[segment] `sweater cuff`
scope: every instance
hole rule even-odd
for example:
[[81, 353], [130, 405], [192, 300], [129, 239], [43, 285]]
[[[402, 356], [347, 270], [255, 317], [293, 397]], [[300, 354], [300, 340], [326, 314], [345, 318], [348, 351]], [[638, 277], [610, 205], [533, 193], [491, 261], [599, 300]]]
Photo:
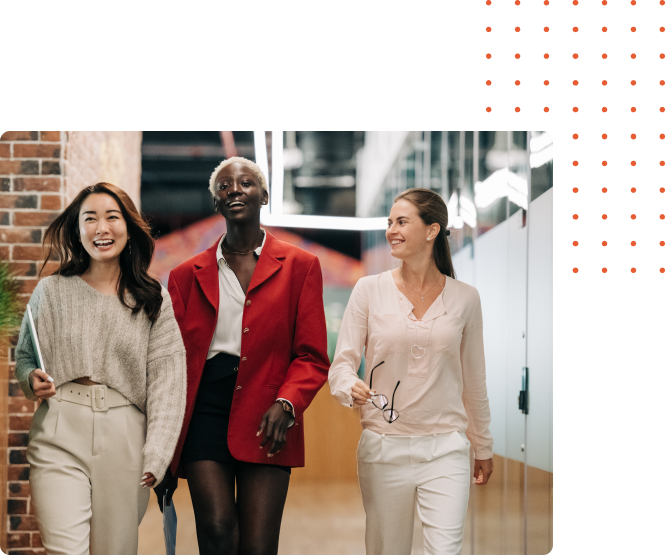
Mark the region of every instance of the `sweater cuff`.
[[39, 399], [35, 394], [31, 386], [30, 379], [30, 375], [31, 371], [25, 380], [19, 380], [19, 384], [25, 396], [29, 400], [34, 401], [38, 401]]

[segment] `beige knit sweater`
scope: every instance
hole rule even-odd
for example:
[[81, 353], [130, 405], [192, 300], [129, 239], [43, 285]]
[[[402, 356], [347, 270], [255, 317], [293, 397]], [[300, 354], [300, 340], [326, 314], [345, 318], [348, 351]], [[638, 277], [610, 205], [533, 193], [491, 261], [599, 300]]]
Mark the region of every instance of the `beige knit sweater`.
[[[56, 387], [79, 378], [86, 377], [117, 390], [147, 415], [147, 432], [144, 450], [144, 472], [151, 472], [156, 478], [156, 484], [161, 481], [172, 458], [182, 425], [186, 399], [186, 361], [184, 345], [176, 322], [170, 297], [166, 289], [162, 288], [163, 300], [160, 316], [152, 324], [143, 310], [134, 315], [122, 304], [116, 295], [105, 295], [90, 286], [78, 276], [52, 276], [44, 279], [37, 286], [29, 302], [34, 318], [46, 372], [53, 378]], [[37, 400], [29, 384], [29, 374], [39, 366], [34, 356], [26, 311], [21, 328], [16, 353], [15, 375], [28, 399]]]

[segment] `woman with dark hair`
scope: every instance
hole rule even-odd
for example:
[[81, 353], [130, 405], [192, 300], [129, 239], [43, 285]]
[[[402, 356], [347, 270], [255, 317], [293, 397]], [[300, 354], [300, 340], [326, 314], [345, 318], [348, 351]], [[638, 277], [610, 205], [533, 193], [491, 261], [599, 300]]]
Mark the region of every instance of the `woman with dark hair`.
[[61, 263], [53, 275], [40, 280], [29, 301], [44, 365], [41, 369], [30, 337], [28, 312], [24, 317], [16, 350], [15, 376], [28, 399], [41, 400], [30, 429], [27, 457], [30, 464], [30, 488], [42, 542], [49, 555], [127, 555], [138, 553], [138, 527], [148, 506], [149, 490], [162, 480], [174, 451], [184, 414], [186, 390], [186, 363], [184, 347], [168, 292], [147, 273], [155, 246], [148, 227], [125, 191], [109, 183], [99, 183], [82, 190], [58, 218], [47, 229], [44, 240], [47, 261], [55, 256]]
[[260, 210], [269, 200], [264, 174], [253, 161], [234, 156], [221, 163], [212, 173], [209, 184], [215, 208], [226, 220], [227, 231], [213, 246], [174, 269], [169, 276], [169, 288], [187, 352], [188, 390], [187, 407], [182, 432], [171, 467], [174, 474], [187, 479], [195, 514], [200, 555], [238, 554], [276, 555], [282, 516], [292, 467], [304, 466], [303, 413], [326, 380], [329, 366], [320, 264], [315, 255], [278, 240], [260, 227]]
[[[427, 189], [410, 189], [395, 197], [386, 233], [392, 256], [402, 261], [398, 269], [363, 278], [357, 283], [346, 308], [329, 377], [332, 394], [345, 406], [359, 406], [363, 430], [357, 451], [359, 480], [366, 514], [366, 547], [368, 555], [402, 555], [412, 550], [414, 504], [423, 523], [424, 553], [430, 555], [460, 555], [462, 547], [463, 529], [469, 494], [471, 466], [476, 485], [486, 484], [492, 472], [492, 439], [489, 429], [490, 415], [486, 388], [480, 299], [476, 289], [455, 279], [447, 236], [448, 212], [440, 196]], [[357, 378], [363, 348], [369, 370], [363, 381]]]

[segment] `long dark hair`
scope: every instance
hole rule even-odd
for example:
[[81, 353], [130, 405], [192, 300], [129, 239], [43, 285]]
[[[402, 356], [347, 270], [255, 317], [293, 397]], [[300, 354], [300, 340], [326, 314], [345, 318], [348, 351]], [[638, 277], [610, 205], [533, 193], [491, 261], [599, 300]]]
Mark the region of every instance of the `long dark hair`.
[[450, 248], [446, 232], [448, 224], [448, 214], [446, 205], [441, 196], [428, 189], [416, 188], [404, 191], [395, 197], [394, 202], [396, 202], [403, 199], [411, 203], [417, 208], [420, 218], [427, 226], [436, 223], [440, 225], [440, 230], [435, 239], [433, 250], [433, 257], [438, 270], [443, 274], [455, 279], [456, 277], [453, 266]]
[[[150, 233], [150, 228], [127, 193], [111, 183], [101, 182], [82, 190], [71, 203], [53, 222], [45, 232], [43, 246], [45, 253], [45, 261], [40, 271], [40, 277], [47, 262], [53, 258], [60, 260], [60, 266], [53, 274], [64, 276], [82, 275], [87, 269], [90, 262], [90, 256], [80, 243], [79, 220], [80, 208], [85, 199], [92, 194], [107, 194], [116, 200], [126, 222], [129, 240], [119, 257], [120, 275], [118, 285], [118, 299], [135, 314], [143, 310], [153, 323], [160, 313], [162, 301], [161, 283], [148, 274], [155, 246], [155, 242]], [[126, 293], [130, 294], [134, 301], [134, 306], [127, 304]]]

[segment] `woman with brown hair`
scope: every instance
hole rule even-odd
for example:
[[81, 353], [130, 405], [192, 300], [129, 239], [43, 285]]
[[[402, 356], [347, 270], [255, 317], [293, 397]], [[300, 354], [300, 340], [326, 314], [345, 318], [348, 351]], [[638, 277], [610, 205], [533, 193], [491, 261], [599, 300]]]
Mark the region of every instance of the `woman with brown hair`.
[[49, 247], [45, 260], [55, 257], [61, 262], [57, 270], [38, 284], [29, 301], [42, 354], [43, 369], [37, 359], [30, 334], [28, 312], [24, 318], [16, 351], [15, 375], [28, 399], [41, 401], [32, 421], [27, 455], [30, 466], [30, 486], [42, 542], [49, 555], [127, 555], [138, 553], [138, 526], [148, 506], [149, 490], [162, 480], [174, 452], [184, 413], [186, 389], [185, 351], [168, 292], [147, 273], [155, 246], [148, 227], [125, 191], [109, 183], [99, 183], [83, 190], [45, 232], [44, 245]]
[[[409, 189], [396, 197], [390, 214], [386, 234], [392, 256], [403, 261], [398, 269], [363, 278], [357, 283], [346, 308], [329, 377], [332, 394], [345, 406], [359, 406], [363, 430], [357, 451], [359, 480], [366, 514], [366, 547], [368, 555], [401, 555], [411, 552], [415, 505], [423, 524], [424, 552], [429, 555], [460, 555], [462, 547], [463, 529], [469, 494], [471, 466], [478, 485], [486, 484], [492, 472], [492, 439], [489, 429], [490, 415], [486, 388], [480, 299], [476, 289], [455, 279], [447, 237], [448, 211], [440, 196], [427, 189]], [[357, 373], [363, 351], [369, 368], [364, 380], [359, 380]], [[475, 464], [469, 461], [475, 451]]]

